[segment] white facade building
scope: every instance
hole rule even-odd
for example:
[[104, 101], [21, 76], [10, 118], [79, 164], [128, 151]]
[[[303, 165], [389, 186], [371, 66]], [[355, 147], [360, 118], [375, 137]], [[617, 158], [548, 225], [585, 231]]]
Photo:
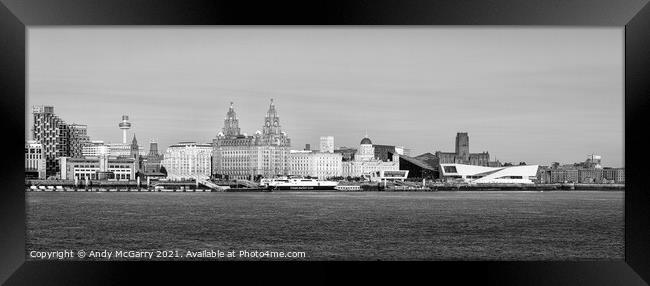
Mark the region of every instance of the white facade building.
[[317, 152], [307, 151], [301, 151], [291, 150], [287, 157], [287, 163], [289, 171], [288, 170], [289, 175], [317, 177], [319, 179], [326, 179], [332, 177], [342, 176], [342, 155], [339, 153]]
[[61, 179], [68, 180], [101, 180], [103, 173], [111, 173], [111, 179], [122, 181], [136, 180], [136, 163], [134, 158], [111, 158], [105, 155], [97, 157], [77, 158], [60, 157], [61, 172], [60, 173]]
[[334, 137], [332, 136], [321, 136], [320, 139], [320, 152], [325, 153], [334, 153]]
[[375, 182], [397, 181], [405, 181], [408, 177], [408, 170], [388, 171], [381, 170], [371, 174], [370, 181]]
[[375, 152], [371, 141], [366, 135], [362, 140], [358, 149], [354, 156], [354, 160], [345, 162], [342, 165], [342, 176], [347, 177], [365, 177], [370, 178], [378, 172], [385, 171], [399, 171], [399, 154], [393, 154], [393, 161], [383, 161], [375, 158]]
[[395, 151], [400, 155], [411, 156], [411, 150], [402, 146], [395, 146]]
[[25, 172], [35, 173], [33, 174], [39, 179], [46, 179], [46, 160], [43, 145], [34, 140], [26, 141], [25, 148]]
[[[108, 143], [106, 145], [109, 151], [109, 156], [116, 157], [127, 157], [131, 156], [131, 143]], [[146, 155], [146, 150], [145, 152], [144, 148], [139, 146], [138, 149], [138, 153], [141, 157], [142, 156]]]
[[500, 184], [533, 184], [537, 176], [538, 165], [526, 165], [503, 167], [488, 167], [472, 165], [458, 164], [440, 164], [441, 175], [444, 179], [453, 180], [461, 180], [467, 183], [479, 184], [483, 183]]
[[103, 142], [105, 141], [97, 140], [93, 140], [87, 145], [82, 147], [82, 153], [83, 157], [97, 157], [103, 155], [109, 155], [110, 153], [109, 146], [108, 146]]
[[174, 180], [185, 179], [191, 179], [196, 178], [204, 180], [205, 179], [209, 179], [211, 174], [211, 158], [213, 149], [211, 144], [198, 144], [194, 142], [182, 142], [172, 145], [166, 149], [162, 163], [166, 170], [169, 178]]

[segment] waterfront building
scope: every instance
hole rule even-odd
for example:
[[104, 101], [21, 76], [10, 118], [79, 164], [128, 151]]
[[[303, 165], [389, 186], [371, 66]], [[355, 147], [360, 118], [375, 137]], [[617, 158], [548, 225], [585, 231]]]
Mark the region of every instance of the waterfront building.
[[33, 106], [32, 112], [33, 116], [32, 138], [38, 143], [42, 144], [44, 154], [46, 162], [46, 177], [55, 176], [59, 171], [59, 162], [56, 158], [69, 156], [69, 137], [68, 126], [62, 119], [55, 115], [53, 106]]
[[104, 145], [104, 141], [98, 140], [91, 140], [87, 145], [82, 148], [82, 157], [98, 157], [98, 156], [106, 154], [106, 155], [110, 154], [110, 152], [109, 148], [105, 143]]
[[602, 157], [599, 155], [594, 154], [590, 154], [582, 165], [586, 168], [591, 168], [602, 169], [601, 163]]
[[173, 144], [166, 149], [162, 163], [166, 170], [168, 178], [175, 180], [190, 179], [196, 178], [201, 179], [210, 179], [211, 167], [212, 145], [208, 143], [206, 144], [201, 144], [194, 142], [180, 142], [177, 144]]
[[113, 157], [129, 157], [131, 153], [131, 148], [130, 144], [118, 143], [107, 143], [106, 146], [108, 147], [109, 151], [109, 155]]
[[408, 178], [430, 179], [434, 179], [438, 177], [438, 172], [436, 168], [421, 160], [417, 158], [411, 157], [404, 155], [399, 155], [399, 164], [400, 170], [404, 170], [408, 171]]
[[[109, 143], [105, 145], [107, 146], [109, 153], [109, 155], [113, 157], [133, 157], [134, 155], [132, 146], [133, 142], [129, 143]], [[146, 154], [144, 148], [139, 146], [137, 146], [137, 142], [136, 140], [137, 154], [141, 156], [142, 156]]]
[[320, 139], [320, 152], [325, 153], [334, 153], [334, 137], [332, 136], [321, 136]]
[[77, 158], [63, 157], [59, 158], [61, 169], [61, 179], [68, 180], [78, 180], [82, 181], [89, 180], [98, 180], [113, 179], [123, 181], [135, 180], [136, 166], [136, 160], [132, 158], [115, 158], [104, 155], [96, 157]]
[[624, 172], [624, 168], [578, 168], [574, 167], [570, 168], [567, 167], [563, 168], [550, 168], [542, 171], [537, 175], [541, 183], [583, 183], [587, 184], [592, 183], [625, 183]]
[[278, 114], [272, 99], [266, 114], [262, 131], [257, 130], [253, 136], [240, 133], [239, 122], [232, 102], [224, 120], [224, 126], [213, 141], [213, 174], [217, 177], [227, 177], [233, 179], [256, 179], [260, 177], [274, 177], [288, 174], [287, 159], [289, 152], [290, 140], [286, 133], [282, 131]]
[[357, 150], [356, 148], [342, 147], [338, 148], [340, 149], [334, 150], [334, 153], [338, 153], [341, 154], [342, 158], [342, 161], [345, 162], [354, 160], [354, 155], [356, 154]]
[[583, 169], [578, 169], [579, 183], [602, 183], [603, 181], [603, 172], [602, 168], [581, 168]]
[[304, 151], [291, 150], [287, 157], [287, 163], [289, 175], [301, 176], [306, 177], [308, 176], [320, 179], [325, 179], [333, 177], [337, 177], [342, 175], [342, 155], [337, 153], [324, 152]]
[[149, 153], [144, 157], [143, 162], [143, 166], [142, 170], [145, 175], [149, 174], [160, 173], [162, 164], [163, 156], [158, 151], [158, 144], [155, 140], [151, 140], [149, 149]]
[[294, 176], [304, 176], [302, 177], [310, 176], [311, 168], [312, 165], [310, 156], [313, 152], [310, 150], [290, 150], [288, 157], [287, 155], [288, 174]]
[[379, 160], [384, 161], [392, 161], [394, 155], [397, 154], [396, 147], [391, 145], [381, 145], [375, 144], [373, 145], [374, 153], [374, 157]]
[[411, 152], [410, 150], [403, 147], [404, 146], [383, 145], [373, 144], [375, 158], [387, 162], [393, 160], [394, 155], [403, 155], [410, 156], [406, 154]]
[[[134, 157], [133, 146], [133, 141], [130, 143], [109, 143], [105, 145], [108, 149], [110, 157]], [[137, 141], [136, 140], [137, 154], [143, 157], [146, 153], [143, 147], [137, 145]]]
[[548, 172], [550, 172], [550, 183], [579, 183], [579, 174], [577, 169], [552, 169]]
[[604, 168], [603, 171], [603, 179], [609, 182], [618, 183], [625, 183], [625, 172], [624, 168]]
[[46, 161], [44, 152], [43, 145], [34, 140], [26, 141], [25, 148], [25, 174], [26, 178], [41, 179], [46, 179]]
[[87, 125], [77, 124], [69, 124], [68, 126], [69, 140], [68, 138], [69, 146], [69, 152], [68, 156], [75, 158], [83, 158], [83, 147], [90, 145], [90, 140], [87, 134]]
[[601, 164], [602, 160], [601, 156], [593, 154], [590, 154], [584, 162], [560, 165], [560, 163], [555, 162], [549, 167], [544, 168], [538, 175], [538, 178], [541, 183], [583, 183], [587, 184], [592, 183], [619, 183], [624, 184], [625, 182], [624, 168], [611, 168], [607, 167], [603, 168]]
[[118, 143], [107, 143], [106, 146], [107, 146], [109, 151], [109, 155], [112, 157], [130, 157], [131, 153], [131, 146], [130, 144]]
[[488, 167], [501, 167], [504, 165], [498, 160], [494, 160], [496, 161], [489, 161], [488, 163]]
[[342, 163], [342, 175], [345, 177], [365, 177], [370, 178], [373, 173], [380, 171], [399, 171], [399, 155], [395, 153], [389, 162], [380, 160], [375, 157], [375, 151], [372, 142], [367, 135], [361, 140], [358, 151], [354, 155], [354, 159]]
[[411, 149], [407, 148], [406, 148], [403, 146], [395, 146], [395, 151], [400, 155], [411, 156]]
[[565, 177], [567, 182], [575, 183], [579, 183], [579, 171], [576, 169], [567, 169], [569, 170], [565, 170]]
[[497, 167], [499, 168], [463, 164], [449, 163], [451, 164], [442, 163], [440, 166], [441, 175], [444, 180], [451, 181], [461, 181], [466, 183], [479, 184], [483, 183], [498, 184], [533, 184], [537, 177], [538, 165], [525, 165], [506, 167]]
[[623, 168], [616, 168], [615, 175], [615, 181], [616, 183], [620, 183], [624, 184], [625, 182], [625, 169]]
[[488, 152], [486, 151], [479, 153], [470, 153], [469, 148], [469, 138], [468, 133], [464, 132], [459, 132], [456, 137], [455, 148], [455, 152], [446, 152], [436, 151], [435, 154], [441, 164], [445, 164], [452, 163], [472, 165], [483, 166], [490, 166], [489, 159], [490, 157]]
[[547, 184], [552, 183], [551, 177], [550, 174], [551, 169], [547, 166], [539, 166], [537, 174], [537, 182], [543, 184]]
[[590, 169], [592, 168], [601, 169], [603, 168], [601, 164], [603, 158], [599, 155], [591, 154], [587, 156], [586, 160], [582, 162], [578, 162], [571, 164], [567, 164], [561, 165], [557, 164], [556, 168], [567, 169], [580, 169], [578, 168]]
[[438, 158], [433, 154], [428, 152], [414, 157], [413, 158], [418, 160], [434, 168], [437, 173], [439, 166], [440, 162]]
[[395, 170], [391, 171], [387, 170], [381, 170], [371, 173], [369, 178], [371, 182], [378, 182], [397, 181], [401, 181], [403, 182], [408, 177], [409, 171], [407, 170]]

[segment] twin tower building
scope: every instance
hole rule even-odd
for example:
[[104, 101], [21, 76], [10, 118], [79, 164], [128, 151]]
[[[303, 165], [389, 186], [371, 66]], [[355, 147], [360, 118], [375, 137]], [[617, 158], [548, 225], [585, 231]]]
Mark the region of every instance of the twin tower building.
[[241, 132], [238, 119], [232, 102], [224, 120], [224, 126], [212, 143], [212, 174], [218, 178], [243, 179], [256, 180], [262, 177], [272, 177], [280, 175], [290, 175], [311, 176], [321, 178], [344, 176], [358, 177], [384, 171], [399, 171], [399, 162], [398, 155], [394, 154], [390, 160], [380, 160], [375, 157], [375, 150], [369, 138], [363, 138], [353, 160], [343, 160], [342, 154], [333, 150], [333, 137], [323, 137], [321, 152], [290, 150], [291, 142], [286, 133], [282, 131], [279, 117], [272, 99], [265, 117], [264, 124], [261, 131], [257, 131], [251, 136]]
[[212, 172], [217, 176], [241, 179], [253, 179], [258, 176], [271, 177], [280, 174], [288, 174], [287, 156], [290, 151], [290, 140], [286, 133], [282, 131], [279, 118], [272, 99], [266, 114], [262, 131], [257, 130], [253, 136], [242, 134], [239, 125], [239, 120], [233, 107], [232, 101], [224, 122], [224, 126], [222, 130], [213, 141]]

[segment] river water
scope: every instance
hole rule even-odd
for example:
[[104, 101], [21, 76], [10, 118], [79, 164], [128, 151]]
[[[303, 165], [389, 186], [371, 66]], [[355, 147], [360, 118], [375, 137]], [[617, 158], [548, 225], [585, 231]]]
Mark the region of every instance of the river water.
[[181, 258], [156, 258], [192, 260], [183, 256], [187, 251], [243, 251], [305, 252], [305, 257], [298, 260], [612, 260], [624, 259], [624, 192], [587, 191], [505, 192], [469, 192], [288, 192], [258, 193], [137, 193], [27, 192], [27, 259], [30, 251], [84, 250], [89, 251], [141, 250], [145, 251], [166, 250], [181, 253]]

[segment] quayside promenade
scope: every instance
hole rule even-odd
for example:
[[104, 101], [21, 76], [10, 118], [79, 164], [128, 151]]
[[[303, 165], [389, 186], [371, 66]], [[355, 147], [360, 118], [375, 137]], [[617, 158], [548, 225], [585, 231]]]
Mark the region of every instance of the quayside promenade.
[[[266, 192], [270, 189], [258, 186], [251, 182], [233, 181], [222, 181], [215, 183], [209, 182], [181, 181], [156, 182], [149, 184], [139, 184], [135, 181], [91, 181], [82, 184], [69, 180], [25, 180], [26, 191], [63, 192]], [[423, 187], [422, 183], [409, 182], [381, 183], [353, 182], [341, 182], [341, 188], [333, 191], [347, 192], [364, 191], [406, 191], [413, 192], [444, 191], [574, 191], [589, 190], [612, 191], [622, 191], [626, 188], [624, 184], [584, 184], [568, 183], [546, 184], [474, 184], [452, 183], [426, 183]]]

